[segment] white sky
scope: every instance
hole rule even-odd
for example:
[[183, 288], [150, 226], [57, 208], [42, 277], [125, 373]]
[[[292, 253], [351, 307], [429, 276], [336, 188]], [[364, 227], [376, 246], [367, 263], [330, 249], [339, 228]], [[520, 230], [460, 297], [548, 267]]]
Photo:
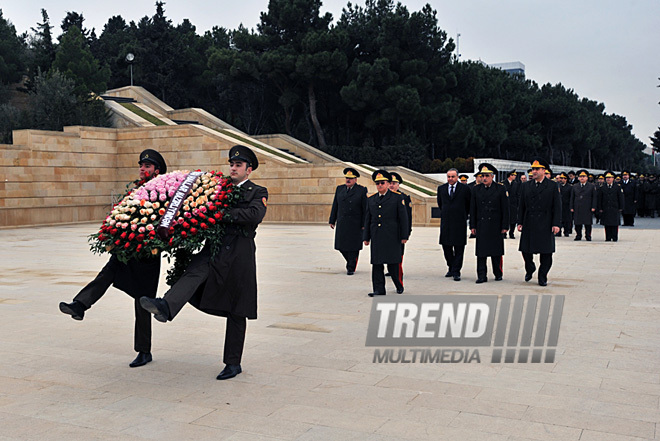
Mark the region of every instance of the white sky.
[[[660, 55], [660, 0], [435, 0], [429, 1], [405, 0], [410, 12], [419, 10], [428, 2], [438, 11], [438, 23], [453, 39], [460, 32], [459, 48], [462, 60], [481, 60], [489, 64], [519, 60], [526, 66], [526, 76], [541, 85], [547, 83], [561, 83], [581, 96], [604, 103], [607, 112], [625, 116], [633, 128], [633, 132], [643, 143], [650, 144], [649, 137], [660, 127]], [[40, 8], [46, 8], [58, 36], [60, 23], [68, 10], [83, 13], [87, 28], [95, 28], [98, 36], [110, 16], [121, 15], [128, 23], [155, 13], [155, 1], [137, 0], [90, 1], [76, 0], [4, 0], [0, 6], [6, 19], [12, 22], [20, 34], [41, 21]], [[186, 17], [196, 26], [199, 34], [215, 25], [234, 30], [240, 23], [252, 28], [258, 23], [260, 12], [267, 10], [268, 0], [215, 1], [189, 0], [170, 0], [165, 3], [166, 16], [176, 25]], [[325, 0], [323, 10], [331, 12], [336, 21], [348, 0]], [[362, 4], [363, 0], [352, 2]]]

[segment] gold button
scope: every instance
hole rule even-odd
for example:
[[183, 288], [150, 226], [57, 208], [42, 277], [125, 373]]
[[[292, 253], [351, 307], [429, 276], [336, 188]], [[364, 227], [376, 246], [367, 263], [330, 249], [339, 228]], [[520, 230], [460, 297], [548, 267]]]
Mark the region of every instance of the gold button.
[[382, 215], [378, 215], [379, 219], [381, 216]]
[[378, 208], [381, 208], [381, 205], [379, 205]]
[[379, 228], [381, 225], [382, 224], [378, 224]]

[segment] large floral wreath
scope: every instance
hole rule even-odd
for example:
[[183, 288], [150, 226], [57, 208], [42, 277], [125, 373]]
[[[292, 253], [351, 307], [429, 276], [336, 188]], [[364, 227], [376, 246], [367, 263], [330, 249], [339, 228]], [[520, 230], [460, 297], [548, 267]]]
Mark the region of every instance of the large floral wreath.
[[241, 188], [234, 186], [231, 180], [220, 172], [197, 172], [177, 171], [157, 176], [147, 181], [138, 181], [131, 185], [120, 202], [115, 205], [98, 232], [90, 236], [91, 250], [95, 253], [109, 252], [125, 263], [132, 259], [145, 259], [165, 251], [169, 260], [175, 257], [175, 264], [168, 272], [167, 283], [171, 285], [180, 277], [194, 253], [205, 245], [210, 246], [213, 254], [218, 250], [224, 236], [226, 223], [230, 220], [229, 211], [239, 199]]

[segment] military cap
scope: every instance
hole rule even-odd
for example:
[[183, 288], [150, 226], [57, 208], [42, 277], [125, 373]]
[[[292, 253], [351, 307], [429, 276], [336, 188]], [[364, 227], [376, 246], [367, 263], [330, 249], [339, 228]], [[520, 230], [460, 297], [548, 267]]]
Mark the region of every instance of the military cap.
[[604, 173], [604, 177], [609, 177], [614, 178], [615, 176], [614, 172], [610, 170], [608, 170]]
[[257, 169], [259, 164], [256, 156], [253, 151], [249, 148], [245, 146], [241, 145], [234, 145], [229, 151], [229, 162], [234, 161], [242, 161], [247, 163], [253, 170]]
[[377, 170], [372, 173], [372, 179], [374, 182], [385, 181], [391, 182], [391, 174], [388, 172], [384, 170]]
[[646, 176], [642, 173], [640, 174], [639, 175], [640, 178], [644, 178]]
[[507, 178], [513, 176], [517, 176], [517, 172], [514, 170], [507, 173]]
[[563, 178], [568, 179], [568, 176], [566, 172], [562, 172], [558, 174], [558, 178], [559, 177]]
[[552, 175], [552, 170], [550, 168], [546, 168], [545, 171], [545, 173], [550, 174], [551, 177]]
[[602, 179], [600, 178], [604, 179], [605, 177], [605, 175], [603, 174], [599, 174], [598, 177], [598, 179]]
[[532, 169], [531, 168], [527, 170], [527, 173], [530, 177], [532, 173]]
[[392, 176], [392, 182], [398, 182], [399, 184], [403, 184], [403, 179], [400, 174], [399, 174], [396, 172], [392, 172], [390, 173]]
[[470, 178], [467, 177], [469, 176], [465, 174], [461, 174], [460, 176], [459, 174], [459, 179], [462, 183], [462, 181], [466, 181]]
[[652, 173], [648, 175], [648, 178], [652, 178], [655, 179], [656, 177], [656, 175]]
[[576, 172], [576, 176], [588, 176], [589, 174], [586, 169], [581, 169]]
[[478, 170], [480, 174], [490, 174], [497, 175], [497, 169], [492, 165], [488, 163], [483, 163], [479, 165]]
[[160, 153], [155, 150], [151, 149], [145, 149], [140, 155], [138, 164], [145, 162], [152, 164], [159, 170], [160, 174], [166, 174], [167, 170], [166, 162]]
[[630, 176], [632, 175], [630, 171], [626, 169], [625, 169], [621, 172], [621, 176], [625, 175], [623, 174], [628, 174]]
[[348, 167], [343, 170], [343, 173], [346, 178], [350, 178], [351, 179], [355, 178], [359, 178], [360, 176], [359, 172], [356, 169]]
[[531, 162], [531, 168], [540, 168], [549, 169], [549, 163], [542, 158], [538, 157]]

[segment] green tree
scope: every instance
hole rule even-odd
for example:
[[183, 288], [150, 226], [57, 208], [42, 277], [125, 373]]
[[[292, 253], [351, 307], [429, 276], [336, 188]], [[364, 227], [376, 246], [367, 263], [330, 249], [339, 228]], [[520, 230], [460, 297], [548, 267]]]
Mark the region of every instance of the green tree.
[[32, 56], [29, 68], [31, 78], [33, 78], [41, 72], [47, 72], [50, 68], [55, 59], [56, 45], [54, 44], [51, 31], [53, 27], [50, 23], [46, 9], [41, 9], [42, 18], [42, 22], [37, 24], [37, 28], [31, 28], [33, 34], [29, 42], [29, 45]]
[[25, 72], [24, 56], [25, 58], [25, 44], [17, 35], [14, 25], [3, 17], [2, 11], [0, 8], [0, 84], [5, 85], [18, 82]]

